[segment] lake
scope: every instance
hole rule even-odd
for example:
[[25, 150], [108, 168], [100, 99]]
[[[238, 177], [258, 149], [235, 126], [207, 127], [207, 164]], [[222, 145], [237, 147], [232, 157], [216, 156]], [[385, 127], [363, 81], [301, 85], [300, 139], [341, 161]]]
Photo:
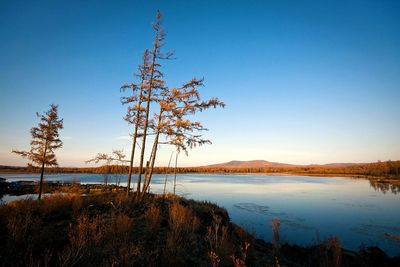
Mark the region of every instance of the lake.
[[[309, 245], [320, 241], [330, 236], [335, 236], [340, 239], [344, 248], [358, 250], [361, 245], [369, 246], [374, 245], [378, 246], [391, 256], [400, 255], [400, 242], [389, 238], [385, 234], [400, 235], [400, 195], [389, 190], [384, 192], [371, 186], [368, 180], [337, 177], [307, 177], [303, 176], [249, 175], [187, 174], [177, 174], [177, 193], [188, 198], [211, 201], [227, 209], [233, 222], [242, 226], [250, 232], [254, 232], [256, 236], [271, 242], [271, 219], [278, 218], [281, 222], [280, 232], [282, 240], [301, 245]], [[57, 174], [45, 176], [47, 181], [68, 181], [75, 180], [84, 183], [100, 183], [104, 181], [104, 176], [97, 174]], [[39, 174], [0, 174], [0, 176], [12, 181], [23, 180], [39, 180]], [[154, 175], [151, 190], [156, 193], [162, 193], [165, 175]], [[172, 192], [172, 182], [173, 177], [169, 174], [167, 191]], [[14, 200], [14, 196], [4, 196], [3, 201]], [[126, 185], [126, 176], [122, 176], [121, 185]], [[114, 176], [110, 176], [110, 180], [114, 182]]]

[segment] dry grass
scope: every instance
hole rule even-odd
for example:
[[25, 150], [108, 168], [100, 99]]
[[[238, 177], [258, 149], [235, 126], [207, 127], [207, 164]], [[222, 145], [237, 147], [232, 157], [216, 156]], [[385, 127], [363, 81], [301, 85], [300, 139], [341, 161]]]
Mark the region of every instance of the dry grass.
[[149, 208], [147, 208], [144, 215], [149, 226], [151, 230], [155, 231], [160, 225], [161, 219], [161, 212], [160, 208], [156, 205], [152, 203]]
[[35, 230], [35, 226], [39, 223], [38, 218], [34, 218], [33, 213], [37, 210], [38, 204], [36, 201], [31, 200], [27, 199], [28, 200], [15, 201], [10, 203], [8, 211], [7, 218], [6, 226], [9, 234], [11, 238], [15, 243], [17, 245], [21, 243], [26, 240], [28, 233], [29, 233]]
[[199, 219], [195, 216], [193, 210], [187, 207], [185, 207], [180, 204], [176, 202], [173, 202], [170, 206], [169, 212], [170, 216], [170, 226], [172, 231], [179, 233], [177, 232], [189, 233], [194, 232], [198, 227], [200, 223]]
[[83, 201], [81, 195], [76, 193], [56, 193], [49, 196], [44, 196], [40, 204], [42, 212], [46, 213], [57, 212], [63, 211], [70, 210], [75, 214], [77, 214], [82, 205]]
[[210, 259], [212, 267], [218, 267], [220, 263], [220, 259], [218, 255], [217, 255], [215, 251], [211, 250], [212, 251], [208, 252], [208, 255]]
[[327, 257], [327, 264], [328, 266], [337, 267], [341, 266], [341, 262], [342, 254], [341, 244], [340, 240], [335, 237], [329, 237], [325, 242]]
[[172, 202], [169, 206], [169, 230], [167, 234], [166, 241], [166, 256], [168, 257], [171, 264], [170, 266], [181, 266], [185, 263], [185, 258], [184, 253], [188, 250], [195, 247], [197, 241], [194, 233], [199, 226], [200, 222], [198, 218], [194, 213], [192, 209], [184, 206], [177, 202]]
[[99, 243], [102, 237], [102, 233], [101, 228], [102, 221], [98, 217], [91, 220], [87, 214], [83, 214], [78, 217], [76, 221], [76, 225], [70, 225], [70, 230], [68, 234], [69, 241], [69, 245], [65, 247], [59, 256], [61, 266], [74, 266], [83, 258], [85, 254], [88, 254], [90, 247]]

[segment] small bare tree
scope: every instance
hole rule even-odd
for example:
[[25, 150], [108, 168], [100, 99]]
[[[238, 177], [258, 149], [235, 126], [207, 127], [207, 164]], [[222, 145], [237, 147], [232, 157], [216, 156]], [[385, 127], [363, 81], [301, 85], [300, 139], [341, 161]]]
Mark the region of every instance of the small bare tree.
[[97, 164], [97, 163], [101, 162], [105, 162], [105, 164], [101, 166], [100, 172], [103, 176], [103, 181], [105, 186], [109, 185], [108, 184], [111, 169], [110, 166], [112, 161], [112, 157], [105, 153], [98, 153], [95, 157], [91, 159], [86, 161], [85, 163], [89, 163], [93, 162]]
[[[112, 167], [111, 164], [116, 164], [117, 166], [117, 171], [116, 175], [117, 175], [121, 172], [120, 167], [123, 167], [123, 164], [127, 163], [131, 163], [130, 162], [129, 160], [125, 160], [125, 155], [122, 150], [113, 150], [111, 154], [112, 155], [110, 155], [106, 153], [100, 153], [96, 154], [96, 156], [84, 162], [87, 163], [93, 163], [97, 164], [101, 162], [105, 163], [106, 164], [102, 166], [104, 178], [104, 184], [107, 185], [108, 183], [109, 174], [113, 171], [111, 167]], [[119, 185], [119, 180], [116, 176], [116, 182], [117, 188]]]
[[12, 152], [30, 160], [34, 164], [41, 165], [41, 170], [38, 199], [41, 199], [43, 184], [43, 180], [44, 170], [45, 166], [56, 166], [58, 165], [54, 151], [59, 148], [61, 148], [63, 143], [59, 138], [59, 134], [58, 131], [63, 128], [63, 119], [58, 119], [58, 105], [51, 104], [49, 109], [46, 113], [41, 115], [38, 112], [37, 115], [40, 119], [38, 126], [31, 128], [31, 134], [32, 138], [31, 143], [31, 147], [30, 151], [23, 151], [13, 150]]
[[124, 173], [125, 163], [129, 163], [132, 161], [126, 160], [125, 159], [126, 155], [124, 154], [123, 150], [113, 150], [113, 154], [115, 159], [114, 163], [116, 166], [115, 178], [115, 182], [117, 187], [117, 191], [119, 191], [120, 182], [122, 174]]

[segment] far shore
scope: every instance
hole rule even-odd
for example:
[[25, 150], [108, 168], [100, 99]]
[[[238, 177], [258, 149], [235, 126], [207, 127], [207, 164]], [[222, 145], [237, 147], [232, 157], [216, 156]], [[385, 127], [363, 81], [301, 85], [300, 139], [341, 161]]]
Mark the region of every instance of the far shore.
[[[255, 175], [278, 176], [296, 176], [319, 177], [337, 177], [354, 178], [358, 178], [370, 180], [381, 183], [386, 183], [400, 185], [400, 177], [392, 176], [387, 176], [379, 175], [381, 176], [367, 175], [354, 174], [342, 173], [315, 173], [293, 172], [241, 172], [239, 171], [235, 172], [217, 171], [215, 172], [177, 172], [177, 174], [206, 174], [210, 175], [214, 174], [221, 175]], [[33, 171], [11, 171], [13, 170], [4, 171], [0, 169], [0, 179], [2, 174], [33, 174], [38, 173]], [[105, 173], [81, 172], [50, 172], [46, 175], [65, 174], [97, 174], [101, 175]], [[109, 175], [116, 174], [123, 175], [127, 175], [127, 173], [108, 173]], [[154, 172], [157, 174], [167, 174], [164, 172]], [[173, 174], [172, 172], [168, 172], [168, 174]], [[133, 173], [134, 175], [137, 173]]]
[[[248, 173], [234, 172], [230, 173], [222, 172], [212, 172], [214, 173], [206, 172], [182, 172], [178, 174], [200, 174], [211, 175], [215, 174], [220, 175], [243, 175], [247, 176], [252, 175], [279, 176], [292, 176], [315, 177], [342, 177], [352, 179], [363, 179], [368, 180], [371, 186], [377, 189], [384, 190], [391, 190], [394, 192], [400, 192], [400, 179], [391, 177], [366, 175], [346, 174], [308, 173], [295, 173], [291, 172], [263, 173], [254, 172]], [[68, 192], [71, 190], [77, 190], [84, 194], [94, 192], [126, 191], [126, 187], [113, 184], [95, 183], [97, 184], [82, 184], [72, 181], [68, 182], [54, 181], [46, 182], [45, 193]], [[18, 195], [35, 193], [37, 189], [37, 181], [25, 181], [19, 180], [19, 182], [13, 182], [13, 178], [4, 179], [1, 174], [30, 174], [35, 173], [26, 171], [2, 172], [0, 170], [0, 192], [2, 194]], [[47, 173], [47, 175], [63, 174], [68, 175], [68, 174], [75, 175], [79, 173], [73, 172], [62, 172], [60, 173]], [[18, 185], [10, 186], [11, 183], [18, 183]], [[104, 175], [100, 173], [96, 173], [99, 175]], [[124, 173], [118, 175], [124, 176]], [[109, 175], [113, 175], [111, 172]]]
[[[327, 177], [336, 177], [357, 178], [361, 178], [379, 181], [388, 183], [391, 182], [400, 182], [400, 177], [379, 175], [380, 176], [368, 175], [355, 174], [341, 173], [315, 173], [293, 172], [242, 172], [238, 171], [234, 172], [218, 171], [213, 172], [207, 171], [202, 172], [200, 171], [196, 171], [192, 172], [177, 172], [177, 174], [206, 174], [213, 175], [211, 174], [226, 175], [255, 175], [278, 176], [290, 176]], [[66, 171], [56, 172], [55, 171], [44, 173], [48, 175], [63, 174], [98, 174], [100, 175], [105, 173], [89, 172], [70, 172]], [[0, 169], [0, 174], [38, 174], [38, 172], [32, 171], [23, 171], [19, 170], [15, 171], [11, 170], [7, 170], [5, 171]], [[126, 175], [129, 173], [117, 173], [109, 172], [110, 175], [115, 174]], [[166, 174], [166, 172], [154, 172], [157, 174]], [[174, 173], [172, 172], [168, 172], [169, 175]], [[133, 175], [137, 174], [134, 171]], [[163, 166], [159, 168], [164, 168]]]

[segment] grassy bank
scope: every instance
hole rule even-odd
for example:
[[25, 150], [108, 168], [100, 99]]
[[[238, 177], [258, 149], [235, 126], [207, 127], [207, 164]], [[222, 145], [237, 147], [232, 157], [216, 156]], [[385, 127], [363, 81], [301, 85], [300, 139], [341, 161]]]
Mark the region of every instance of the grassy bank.
[[400, 258], [389, 258], [378, 248], [364, 248], [358, 252], [352, 252], [341, 249], [340, 241], [333, 237], [311, 247], [301, 247], [279, 243], [279, 221], [272, 222], [273, 244], [256, 239], [240, 227], [232, 223], [226, 210], [208, 202], [198, 202], [170, 195], [150, 195], [141, 201], [136, 201], [133, 196], [126, 198], [125, 193], [109, 192], [110, 193], [93, 194], [84, 197], [79, 194], [56, 194], [46, 198], [42, 201], [28, 200], [17, 201], [0, 206], [0, 262], [2, 266], [399, 266]]

